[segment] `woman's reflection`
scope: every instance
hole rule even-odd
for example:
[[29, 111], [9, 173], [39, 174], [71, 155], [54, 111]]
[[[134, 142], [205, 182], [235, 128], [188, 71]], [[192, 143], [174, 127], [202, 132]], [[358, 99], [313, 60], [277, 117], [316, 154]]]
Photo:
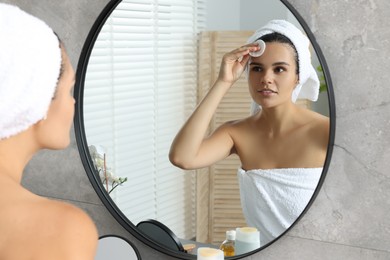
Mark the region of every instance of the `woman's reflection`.
[[[176, 136], [172, 144], [169, 157], [173, 164], [184, 169], [194, 169], [209, 166], [233, 154], [237, 154], [241, 162], [241, 167], [238, 172], [242, 205], [247, 224], [260, 230], [261, 245], [268, 243], [289, 228], [302, 212], [313, 194], [321, 174], [327, 151], [329, 130], [329, 118], [294, 104], [298, 97], [316, 101], [319, 93], [319, 79], [311, 63], [308, 38], [292, 24], [283, 20], [272, 20], [249, 38], [247, 44], [224, 55], [217, 80]], [[246, 118], [224, 123], [209, 136], [205, 136], [212, 117], [224, 96], [245, 71], [247, 72], [249, 91], [255, 104], [252, 114]], [[263, 53], [259, 56], [252, 53], [261, 52], [257, 39], [267, 43]]]

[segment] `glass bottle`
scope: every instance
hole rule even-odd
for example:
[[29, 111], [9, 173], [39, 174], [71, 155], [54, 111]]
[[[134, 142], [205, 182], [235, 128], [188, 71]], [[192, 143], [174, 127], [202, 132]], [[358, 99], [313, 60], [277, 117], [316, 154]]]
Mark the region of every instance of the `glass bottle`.
[[235, 241], [236, 231], [234, 230], [228, 230], [230, 231], [226, 231], [226, 240], [221, 243], [220, 249], [224, 252], [224, 256], [234, 256], [235, 254]]

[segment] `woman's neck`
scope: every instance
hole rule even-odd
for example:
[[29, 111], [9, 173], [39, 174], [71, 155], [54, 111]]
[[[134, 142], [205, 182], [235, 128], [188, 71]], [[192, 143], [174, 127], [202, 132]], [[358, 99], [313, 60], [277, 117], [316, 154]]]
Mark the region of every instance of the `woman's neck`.
[[268, 132], [271, 136], [279, 136], [289, 132], [293, 128], [296, 126], [296, 122], [297, 120], [296, 116], [298, 113], [299, 108], [293, 103], [289, 103], [271, 108], [263, 108], [260, 113], [259, 118], [259, 122], [264, 130]]
[[23, 172], [25, 167], [29, 161], [38, 149], [33, 143], [31, 138], [27, 130], [17, 135], [4, 140], [0, 140], [0, 178], [13, 180], [15, 182], [20, 183], [21, 181]]

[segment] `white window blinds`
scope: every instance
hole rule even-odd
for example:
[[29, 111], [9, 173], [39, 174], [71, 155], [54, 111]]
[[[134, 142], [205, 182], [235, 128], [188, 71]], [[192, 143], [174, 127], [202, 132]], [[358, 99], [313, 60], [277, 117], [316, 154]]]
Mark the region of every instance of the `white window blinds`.
[[197, 70], [197, 33], [204, 23], [204, 0], [124, 0], [117, 7], [101, 30], [92, 52], [87, 70], [84, 93], [84, 120], [88, 145], [102, 146], [105, 150], [108, 165], [116, 176], [127, 177], [128, 181], [111, 193], [122, 212], [135, 224], [149, 218], [157, 219], [169, 227], [180, 238], [193, 238], [195, 234], [195, 173], [182, 171], [172, 166], [168, 159], [169, 147], [175, 135], [196, 106]]

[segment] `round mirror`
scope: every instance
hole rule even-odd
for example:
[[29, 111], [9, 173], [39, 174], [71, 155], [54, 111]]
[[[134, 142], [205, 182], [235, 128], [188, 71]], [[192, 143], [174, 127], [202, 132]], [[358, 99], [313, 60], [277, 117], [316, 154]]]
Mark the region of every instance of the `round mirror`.
[[[215, 80], [223, 54], [244, 44], [252, 33], [273, 18], [287, 20], [305, 32], [312, 44], [312, 64], [317, 70], [321, 85], [318, 101], [298, 100], [299, 105], [328, 117], [330, 122], [327, 153], [322, 166], [308, 182], [299, 183], [306, 188], [305, 196], [299, 201], [294, 214], [287, 223], [270, 237], [262, 236], [262, 230], [258, 226], [261, 241], [255, 249], [229, 258], [236, 259], [252, 254], [270, 245], [289, 230], [309, 208], [322, 184], [330, 161], [334, 138], [335, 114], [332, 85], [326, 63], [321, 51], [307, 25], [290, 4], [282, 0], [265, 1], [248, 0], [244, 1], [202, 0], [177, 1], [165, 0], [153, 1], [141, 0], [112, 0], [96, 21], [85, 43], [78, 66], [75, 93], [77, 104], [75, 122], [76, 139], [86, 171], [97, 193], [115, 218], [131, 233], [146, 244], [167, 254], [184, 259], [195, 259], [196, 248], [202, 246], [219, 248], [229, 230], [248, 226], [240, 195], [240, 185], [236, 174], [241, 164], [237, 156], [231, 156], [215, 165], [197, 170], [185, 171], [174, 166], [169, 162], [168, 155], [171, 144], [176, 134]], [[236, 85], [235, 90], [228, 94], [217, 111], [210, 127], [210, 132], [224, 122], [248, 116], [251, 104], [247, 80], [243, 75]], [[136, 225], [153, 219], [169, 230], [183, 250], [175, 250], [166, 246], [151, 235], [147, 235]], [[288, 189], [284, 196], [290, 196]]]
[[121, 237], [112, 235], [104, 236], [99, 238], [96, 256], [95, 255], [95, 260], [105, 260], [109, 259], [122, 260], [139, 260], [141, 259], [138, 252], [133, 244]]

